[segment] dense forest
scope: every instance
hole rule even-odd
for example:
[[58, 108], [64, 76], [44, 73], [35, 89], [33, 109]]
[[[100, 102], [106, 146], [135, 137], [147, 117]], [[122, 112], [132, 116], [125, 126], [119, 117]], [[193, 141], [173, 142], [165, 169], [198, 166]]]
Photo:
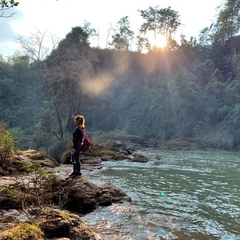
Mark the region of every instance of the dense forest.
[[[240, 1], [228, 0], [220, 10], [216, 19], [211, 26], [201, 30], [199, 40], [193, 38], [186, 40], [183, 35], [179, 44], [172, 37], [179, 24], [177, 13], [170, 9], [150, 8], [140, 13], [145, 20], [140, 30], [144, 33], [149, 30], [164, 33], [167, 39], [167, 46], [159, 49], [156, 45], [151, 46], [147, 39], [138, 37], [138, 51], [131, 51], [129, 47], [134, 38], [127, 17], [122, 18], [118, 23], [118, 28], [112, 37], [111, 48], [102, 49], [90, 46], [89, 40], [94, 31], [87, 26], [82, 27], [78, 26], [73, 28], [59, 44], [43, 59], [26, 44], [24, 45], [29, 54], [11, 56], [6, 60], [0, 57], [0, 124], [6, 125], [16, 140], [17, 146], [21, 149], [33, 148], [46, 151], [57, 159], [66, 148], [66, 142], [70, 140], [73, 127], [72, 114], [83, 114], [86, 118], [87, 131], [93, 138], [98, 134], [116, 130], [128, 134], [140, 136], [146, 139], [154, 139], [158, 147], [167, 140], [184, 138], [197, 140], [204, 146], [232, 150], [240, 149], [240, 12]], [[168, 16], [175, 21], [166, 21], [152, 28], [150, 15], [156, 13], [158, 17]]]

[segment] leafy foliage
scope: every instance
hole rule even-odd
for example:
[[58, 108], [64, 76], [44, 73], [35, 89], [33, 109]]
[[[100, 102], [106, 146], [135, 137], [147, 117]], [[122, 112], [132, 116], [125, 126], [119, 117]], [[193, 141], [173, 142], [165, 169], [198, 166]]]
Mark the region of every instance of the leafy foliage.
[[6, 164], [10, 161], [12, 155], [15, 149], [14, 139], [13, 139], [11, 135], [7, 129], [6, 125], [2, 124], [0, 124], [0, 166], [2, 166]]
[[122, 51], [126, 51], [130, 50], [131, 41], [132, 41], [134, 34], [130, 27], [130, 23], [127, 16], [120, 19], [117, 24], [118, 24], [118, 29], [117, 29], [115, 34], [112, 37], [112, 43], [110, 43], [114, 48], [115, 50]]
[[231, 0], [225, 0], [224, 5], [220, 10], [217, 20], [214, 27], [214, 42], [217, 43], [217, 42], [223, 45], [228, 39], [239, 34], [240, 22], [240, 5], [239, 1]]
[[4, 11], [9, 10], [11, 8], [15, 7], [19, 5], [19, 2], [17, 2], [14, 0], [1, 0], [0, 3], [0, 17], [10, 17], [14, 14], [6, 15], [5, 16]]
[[0, 6], [3, 8], [7, 8], [11, 7], [18, 6], [19, 2], [15, 2], [14, 0], [10, 0], [6, 1], [7, 0], [1, 0], [0, 2]]

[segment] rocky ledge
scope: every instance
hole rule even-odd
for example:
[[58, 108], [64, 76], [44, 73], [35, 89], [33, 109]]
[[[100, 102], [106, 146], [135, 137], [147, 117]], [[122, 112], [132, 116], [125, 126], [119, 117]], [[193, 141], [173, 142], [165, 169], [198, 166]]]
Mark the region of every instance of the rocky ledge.
[[1, 224], [0, 231], [0, 240], [21, 240], [25, 239], [38, 240], [52, 239], [59, 240], [73, 240], [77, 239], [92, 240], [96, 240], [100, 239], [100, 238], [91, 227], [87, 226], [81, 219], [80, 217], [75, 214], [73, 214], [61, 211], [52, 210], [46, 212], [35, 218], [30, 221], [21, 222], [17, 220], [13, 217], [1, 217]]
[[[2, 168], [0, 180], [0, 240], [12, 239], [16, 240], [29, 239], [35, 240], [44, 239], [69, 239], [73, 240], [82, 239], [100, 239], [93, 229], [85, 224], [80, 218], [81, 214], [86, 214], [94, 210], [100, 206], [108, 206], [115, 203], [129, 202], [132, 200], [123, 191], [110, 183], [106, 183], [101, 186], [94, 184], [82, 176], [71, 178], [54, 174], [54, 170], [58, 167], [54, 161], [41, 157], [35, 150], [28, 150], [16, 156], [8, 168]], [[11, 176], [6, 176], [8, 172]]]

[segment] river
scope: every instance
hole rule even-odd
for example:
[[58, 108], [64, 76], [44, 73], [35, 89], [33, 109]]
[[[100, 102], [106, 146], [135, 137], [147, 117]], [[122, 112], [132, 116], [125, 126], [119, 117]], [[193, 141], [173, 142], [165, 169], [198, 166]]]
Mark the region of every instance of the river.
[[100, 239], [113, 240], [155, 240], [159, 239], [204, 240], [218, 239], [225, 240], [240, 240], [240, 153], [235, 152], [215, 151], [170, 151], [150, 150], [139, 152], [151, 160], [147, 163], [142, 163], [130, 162], [126, 160], [103, 162], [102, 168], [96, 171], [84, 173], [87, 179], [99, 185], [106, 182], [110, 182], [124, 191], [131, 197], [132, 201], [131, 203], [114, 204], [108, 207], [101, 207], [93, 212], [82, 217], [85, 222], [97, 229]]

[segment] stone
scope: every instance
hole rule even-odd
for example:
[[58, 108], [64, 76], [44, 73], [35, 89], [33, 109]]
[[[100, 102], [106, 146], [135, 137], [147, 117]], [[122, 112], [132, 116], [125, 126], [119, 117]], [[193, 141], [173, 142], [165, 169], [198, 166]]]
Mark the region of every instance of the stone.
[[89, 240], [93, 240], [97, 239], [95, 234], [93, 230], [83, 222], [79, 216], [70, 213], [57, 211], [50, 211], [48, 214], [38, 220], [37, 225], [44, 233], [45, 238], [51, 239], [52, 238], [77, 240], [82, 239]]

